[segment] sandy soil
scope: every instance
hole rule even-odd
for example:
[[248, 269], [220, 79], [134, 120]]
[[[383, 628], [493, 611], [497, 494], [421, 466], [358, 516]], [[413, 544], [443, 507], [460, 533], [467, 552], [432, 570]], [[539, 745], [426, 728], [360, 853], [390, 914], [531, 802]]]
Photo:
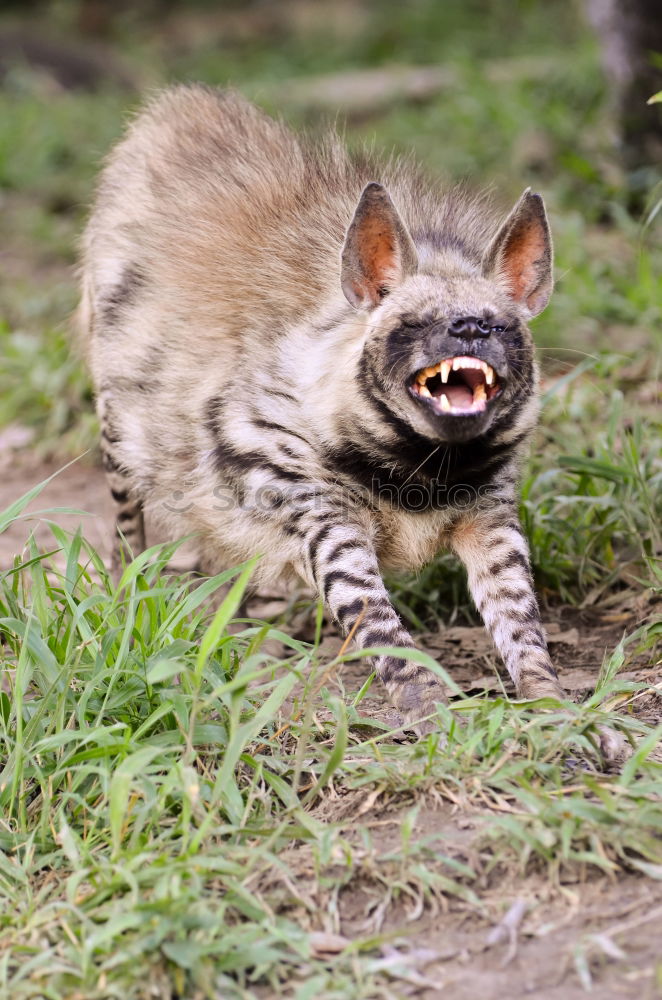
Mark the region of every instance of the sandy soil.
[[[374, 882], [357, 880], [341, 892], [338, 908], [340, 933], [349, 941], [360, 934], [379, 932], [388, 941], [381, 949], [385, 965], [396, 961], [399, 972], [392, 996], [413, 996], [429, 1000], [441, 996], [455, 1000], [499, 1000], [530, 996], [544, 1000], [581, 1000], [587, 996], [588, 978], [592, 995], [601, 999], [632, 998], [651, 1000], [662, 995], [660, 984], [662, 900], [662, 883], [636, 875], [622, 875], [615, 879], [562, 875], [554, 886], [542, 872], [522, 877], [497, 869], [479, 892], [485, 912], [479, 913], [444, 897], [435, 908], [423, 904], [416, 886], [410, 884], [405, 904], [396, 892], [385, 909], [386, 891], [376, 892]], [[430, 847], [468, 860], [472, 857], [473, 840], [489, 820], [489, 814], [444, 805], [436, 809], [420, 809], [414, 836], [430, 836]], [[370, 828], [373, 850], [379, 853], [400, 848], [401, 805], [391, 810], [369, 810], [360, 819]], [[286, 862], [298, 873], [297, 890], [305, 895], [307, 874], [311, 890], [309, 902], [330, 912], [329, 899], [314, 894], [316, 880], [312, 865], [293, 850]], [[348, 837], [355, 821], [347, 819]], [[356, 850], [362, 851], [357, 837]]]

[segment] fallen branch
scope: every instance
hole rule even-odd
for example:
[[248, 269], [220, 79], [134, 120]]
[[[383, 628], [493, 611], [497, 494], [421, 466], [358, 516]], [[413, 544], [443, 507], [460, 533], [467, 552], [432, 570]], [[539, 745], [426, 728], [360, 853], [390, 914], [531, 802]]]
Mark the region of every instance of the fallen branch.
[[[461, 85], [462, 73], [451, 66], [407, 66], [394, 64], [377, 68], [341, 72], [293, 79], [276, 86], [270, 92], [270, 100], [310, 112], [340, 112], [346, 119], [355, 120], [371, 116], [388, 110], [398, 102], [425, 103], [444, 91], [456, 89]], [[489, 84], [499, 85], [523, 79], [542, 79], [559, 67], [559, 59], [523, 57], [517, 59], [499, 60], [483, 63], [477, 70]]]

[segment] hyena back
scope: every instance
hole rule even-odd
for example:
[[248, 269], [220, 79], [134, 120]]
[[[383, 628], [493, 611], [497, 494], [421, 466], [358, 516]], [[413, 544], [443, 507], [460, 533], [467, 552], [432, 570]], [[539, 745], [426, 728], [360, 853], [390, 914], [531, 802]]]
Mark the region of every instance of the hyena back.
[[[501, 225], [484, 198], [436, 190], [409, 164], [350, 157], [335, 135], [319, 142], [302, 140], [237, 96], [193, 85], [165, 91], [138, 116], [107, 162], [84, 241], [80, 318], [97, 395], [104, 463], [118, 510], [118, 541], [135, 551], [144, 546], [143, 511], [147, 507], [174, 535], [195, 534], [205, 569], [212, 572], [261, 552], [256, 583], [297, 575], [317, 590], [343, 630], [364, 647], [413, 645], [381, 582], [383, 568], [415, 569], [449, 546], [465, 563], [470, 590], [521, 697], [562, 696], [548, 655], [530, 574], [528, 549], [517, 514], [518, 462], [537, 417], [537, 373], [527, 320], [545, 307], [551, 292], [551, 242], [542, 199], [527, 190]], [[412, 725], [431, 716], [444, 693], [435, 677], [412, 661], [379, 655], [373, 663], [396, 705]]]

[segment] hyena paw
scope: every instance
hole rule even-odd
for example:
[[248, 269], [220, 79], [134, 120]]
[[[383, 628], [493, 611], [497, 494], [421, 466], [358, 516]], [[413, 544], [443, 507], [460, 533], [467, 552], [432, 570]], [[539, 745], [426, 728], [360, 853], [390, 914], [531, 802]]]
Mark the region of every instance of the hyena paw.
[[438, 729], [438, 721], [436, 713], [436, 704], [440, 702], [447, 703], [447, 696], [446, 691], [433, 675], [426, 672], [410, 680], [388, 684], [389, 690], [394, 705], [403, 716], [405, 728], [411, 729], [420, 737]]
[[605, 763], [610, 769], [618, 769], [625, 761], [631, 752], [630, 745], [623, 735], [616, 730], [600, 724], [597, 728], [600, 744], [600, 750]]
[[[618, 731], [603, 725], [598, 725], [597, 730], [601, 755], [606, 766], [611, 770], [618, 769], [629, 755], [630, 750], [628, 742]], [[563, 699], [567, 697], [557, 679], [551, 676], [543, 677], [537, 675], [521, 677], [517, 685], [517, 695], [519, 699], [533, 700], [545, 697], [552, 697], [558, 699]]]
[[122, 550], [116, 545], [112, 550], [110, 559], [106, 565], [108, 569], [110, 579], [115, 586], [118, 585], [124, 571], [125, 566], [131, 561], [131, 556], [127, 554], [123, 557]]
[[524, 675], [520, 678], [516, 686], [518, 699], [529, 700], [534, 700], [549, 697], [561, 700], [567, 697], [558, 679], [550, 675], [541, 677], [537, 674], [533, 676]]

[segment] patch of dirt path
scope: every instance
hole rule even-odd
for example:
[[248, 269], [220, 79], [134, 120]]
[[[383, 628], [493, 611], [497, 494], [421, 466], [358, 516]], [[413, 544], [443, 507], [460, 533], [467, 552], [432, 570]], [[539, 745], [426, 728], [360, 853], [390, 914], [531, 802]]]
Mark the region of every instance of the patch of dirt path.
[[[497, 1000], [531, 996], [547, 1000], [585, 1000], [590, 980], [591, 994], [605, 1000], [613, 998], [649, 998], [660, 997], [662, 885], [642, 878], [627, 875], [615, 881], [604, 879], [564, 888], [571, 899], [548, 901], [546, 880], [529, 877], [503, 895], [500, 889], [487, 894], [484, 901], [501, 907], [502, 918], [495, 923], [476, 917], [449, 914], [432, 916], [427, 914], [417, 921], [410, 943], [413, 952], [424, 947], [439, 956], [426, 963], [422, 973], [430, 985], [415, 993], [426, 1000], [442, 995], [457, 1000]], [[526, 907], [521, 923], [510, 934], [506, 915], [520, 911]]]
[[[0, 570], [11, 568], [15, 556], [21, 554], [30, 531], [34, 530], [35, 537], [39, 546], [47, 550], [54, 548], [54, 539], [45, 520], [50, 519], [70, 532], [82, 527], [85, 536], [98, 550], [104, 559], [108, 559], [112, 538], [113, 503], [102, 470], [81, 459], [64, 468], [60, 464], [36, 462], [29, 453], [15, 454], [0, 457], [0, 511], [4, 510], [35, 486], [52, 476], [51, 480], [14, 523], [0, 537]], [[84, 513], [49, 512], [54, 508], [73, 508]]]

